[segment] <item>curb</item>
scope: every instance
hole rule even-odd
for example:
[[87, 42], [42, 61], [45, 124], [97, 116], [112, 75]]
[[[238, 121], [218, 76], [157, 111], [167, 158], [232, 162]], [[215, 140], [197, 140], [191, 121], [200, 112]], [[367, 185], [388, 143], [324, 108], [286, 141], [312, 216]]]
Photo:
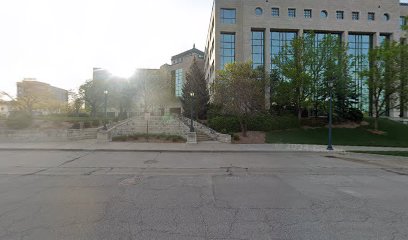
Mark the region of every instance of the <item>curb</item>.
[[347, 152], [344, 150], [336, 150], [332, 151], [324, 150], [197, 150], [167, 149], [118, 149], [74, 149], [76, 148], [70, 149], [46, 148], [0, 148], [0, 151], [4, 152], [5, 151], [50, 151], [73, 152], [157, 152], [163, 152], [186, 153], [193, 153], [191, 152], [198, 153], [287, 153], [291, 152], [308, 153], [340, 153]]

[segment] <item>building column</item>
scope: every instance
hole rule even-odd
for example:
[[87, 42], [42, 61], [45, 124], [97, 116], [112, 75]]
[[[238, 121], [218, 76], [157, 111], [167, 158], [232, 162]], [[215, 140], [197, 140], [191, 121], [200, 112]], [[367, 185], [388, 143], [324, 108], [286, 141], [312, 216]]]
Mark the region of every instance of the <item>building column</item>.
[[[271, 40], [270, 42], [271, 37], [271, 33], [270, 29], [266, 29], [264, 35], [264, 61], [265, 73], [269, 76], [270, 76], [271, 71], [270, 67], [271, 63], [271, 58], [270, 54], [271, 50]], [[265, 86], [265, 109], [268, 110], [270, 109], [270, 96], [271, 98], [270, 91], [271, 90], [270, 79], [268, 78], [270, 77], [265, 78], [269, 80], [269, 81], [266, 81]]]
[[347, 47], [348, 42], [348, 38], [349, 34], [347, 31], [344, 31], [344, 33], [343, 31], [341, 35], [342, 41]]
[[380, 34], [381, 33], [377, 32], [373, 34], [373, 48], [377, 47], [381, 45], [380, 42]]

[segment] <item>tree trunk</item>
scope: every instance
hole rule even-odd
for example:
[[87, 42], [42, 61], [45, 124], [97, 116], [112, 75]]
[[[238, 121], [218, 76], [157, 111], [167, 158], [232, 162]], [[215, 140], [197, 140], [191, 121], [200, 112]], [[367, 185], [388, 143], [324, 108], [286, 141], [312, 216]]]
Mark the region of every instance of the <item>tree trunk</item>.
[[247, 137], [247, 130], [244, 122], [243, 119], [241, 119], [239, 120], [241, 129], [243, 136], [243, 137]]
[[378, 130], [378, 124], [379, 126], [378, 121], [379, 116], [377, 114], [374, 120], [374, 128], [377, 132]]
[[298, 120], [300, 121], [302, 117], [302, 109], [300, 106], [298, 109]]

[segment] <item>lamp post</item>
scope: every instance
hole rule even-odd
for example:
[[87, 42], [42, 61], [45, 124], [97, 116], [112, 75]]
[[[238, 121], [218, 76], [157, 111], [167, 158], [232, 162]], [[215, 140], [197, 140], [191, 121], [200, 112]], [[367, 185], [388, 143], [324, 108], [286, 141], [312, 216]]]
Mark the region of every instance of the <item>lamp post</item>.
[[332, 92], [335, 78], [334, 80], [334, 78], [328, 81], [330, 82], [328, 84], [329, 88], [329, 97], [330, 101], [329, 105], [329, 128], [328, 145], [327, 150], [332, 151], [334, 150], [332, 144], [332, 94], [333, 96]]
[[104, 125], [103, 129], [106, 130], [107, 130], [107, 102], [108, 92], [106, 89], [104, 92]]
[[190, 111], [191, 117], [190, 132], [194, 132], [193, 117], [194, 116], [193, 113], [193, 103], [195, 94], [194, 92], [190, 92]]

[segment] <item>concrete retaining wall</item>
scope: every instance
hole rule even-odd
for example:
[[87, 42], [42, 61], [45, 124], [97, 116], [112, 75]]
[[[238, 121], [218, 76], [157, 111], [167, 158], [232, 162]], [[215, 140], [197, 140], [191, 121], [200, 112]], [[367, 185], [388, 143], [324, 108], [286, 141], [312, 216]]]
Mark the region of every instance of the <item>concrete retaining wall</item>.
[[91, 129], [70, 129], [60, 130], [56, 129], [36, 130], [0, 130], [0, 141], [5, 142], [35, 142], [39, 141], [42, 142], [65, 141], [70, 141], [90, 139], [96, 139], [98, 128], [93, 128]]

